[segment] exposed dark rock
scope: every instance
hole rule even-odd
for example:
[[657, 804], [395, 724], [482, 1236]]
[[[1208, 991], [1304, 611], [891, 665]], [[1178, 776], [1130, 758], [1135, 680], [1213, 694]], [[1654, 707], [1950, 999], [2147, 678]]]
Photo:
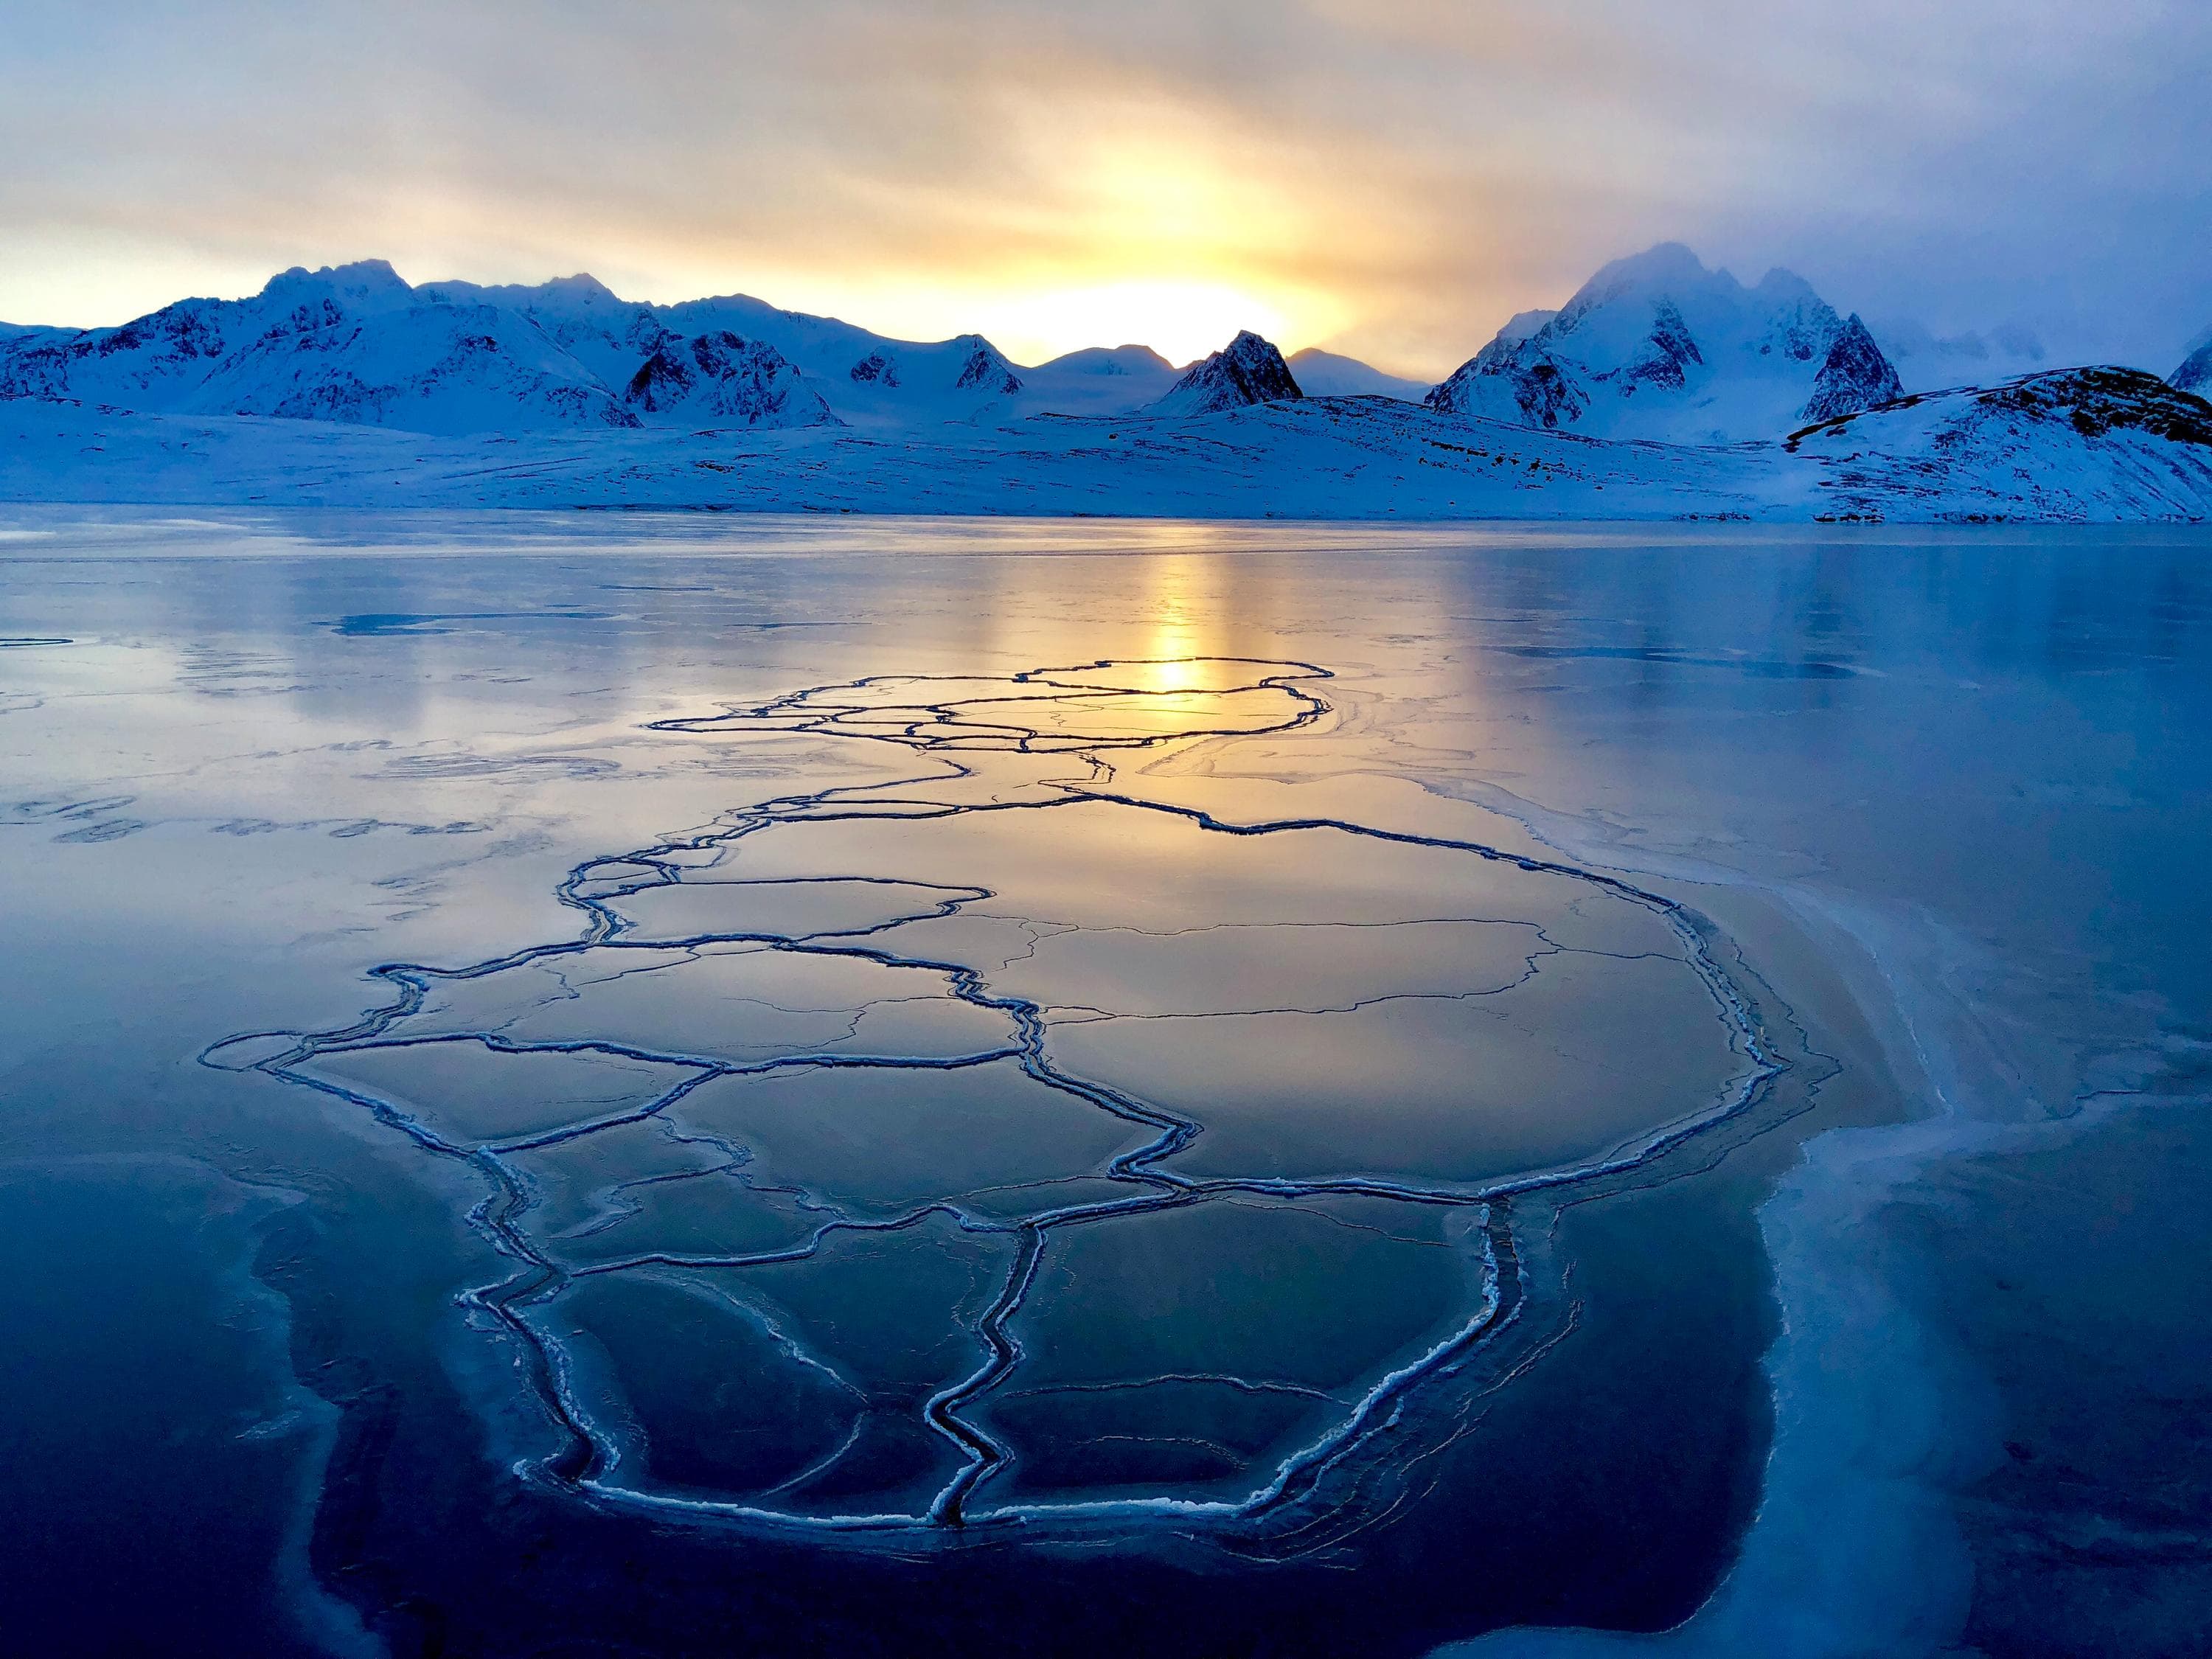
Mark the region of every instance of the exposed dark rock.
[[724, 330], [689, 337], [669, 334], [629, 380], [624, 392], [624, 405], [641, 415], [672, 414], [742, 426], [784, 428], [839, 423], [823, 399], [805, 384], [799, 371], [771, 347]]
[[849, 378], [857, 384], [879, 383], [888, 389], [896, 389], [900, 384], [896, 362], [880, 352], [873, 352], [854, 365], [849, 371]]
[[1170, 391], [1149, 407], [1154, 413], [1203, 414], [1272, 401], [1301, 399], [1304, 395], [1278, 348], [1257, 334], [1241, 331], [1228, 347], [1193, 365]]
[[1848, 317], [1832, 344], [1814, 382], [1813, 394], [1801, 412], [1802, 419], [1815, 422], [1859, 411], [1895, 400], [1904, 393], [1898, 374], [1856, 313]]
[[[1571, 364], [1539, 349], [1522, 350], [1525, 342], [1503, 351], [1486, 350], [1426, 394], [1425, 406], [1442, 413], [1467, 415], [1492, 412], [1480, 395], [1477, 381], [1488, 378], [1508, 388], [1523, 423], [1547, 430], [1574, 424], [1589, 407], [1590, 397]], [[1664, 375], [1654, 364], [1654, 377]]]
[[1005, 396], [1021, 392], [1024, 384], [1006, 358], [994, 346], [978, 336], [963, 337], [963, 340], [972, 345], [956, 381], [957, 388], [963, 390], [981, 389]]
[[1775, 269], [1748, 289], [1725, 270], [1708, 270], [1688, 248], [1664, 244], [1604, 267], [1558, 312], [1523, 312], [1425, 399], [1433, 410], [1601, 436], [1654, 438], [1671, 442], [1723, 443], [1769, 435], [1799, 419], [1809, 394], [1827, 409], [1860, 408], [1895, 390], [1894, 375], [1860, 324], [1845, 322], [1802, 277]]
[[2096, 439], [2118, 430], [2137, 430], [2172, 441], [2212, 448], [2212, 403], [2142, 371], [2116, 367], [2091, 367], [2031, 374], [1985, 390], [1974, 388], [1901, 397], [1870, 411], [1854, 411], [1802, 428], [1789, 436], [1785, 446], [1795, 451], [1804, 439], [1864, 432], [1859, 423], [1871, 412], [1878, 420], [1926, 405], [1952, 410], [1925, 441], [1938, 453], [1965, 446], [1991, 417], [2023, 417], [2032, 423], [2063, 421], [2081, 437]]
[[2212, 403], [2142, 371], [2109, 367], [2063, 370], [2027, 377], [1981, 393], [1976, 401], [1985, 408], [2053, 418], [2063, 417], [2084, 437], [2099, 437], [2116, 429], [2132, 428], [2179, 442], [2212, 447]]

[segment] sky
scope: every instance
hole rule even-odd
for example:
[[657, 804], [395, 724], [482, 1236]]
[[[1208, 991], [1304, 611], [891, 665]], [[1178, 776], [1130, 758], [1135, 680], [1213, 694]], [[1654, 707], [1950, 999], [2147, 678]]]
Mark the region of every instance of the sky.
[[1838, 308], [1952, 331], [2024, 323], [2061, 359], [2136, 362], [2163, 373], [2212, 321], [2212, 3], [2197, 0], [629, 0], [148, 3], [0, 0], [0, 317], [16, 323], [112, 325], [186, 295], [246, 295], [278, 269], [381, 256], [411, 280], [530, 281], [587, 270], [626, 296], [660, 301], [738, 291], [912, 339], [980, 331], [1024, 362], [1079, 346], [1143, 341], [1182, 362], [1253, 326], [1289, 349], [1323, 344], [1409, 375], [1441, 377], [1518, 309], [1559, 303], [1606, 259], [1676, 239], [1748, 282], [1777, 264], [1803, 274]]

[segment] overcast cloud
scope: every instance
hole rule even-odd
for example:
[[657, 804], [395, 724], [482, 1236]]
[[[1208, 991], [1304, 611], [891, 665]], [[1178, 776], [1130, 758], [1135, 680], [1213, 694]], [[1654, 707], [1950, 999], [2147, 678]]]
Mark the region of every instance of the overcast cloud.
[[1559, 301], [1602, 260], [1671, 237], [1751, 281], [1771, 264], [1799, 270], [1841, 308], [1917, 317], [1941, 331], [2026, 321], [2062, 356], [2114, 356], [2164, 371], [2212, 318], [2212, 4], [1775, 0], [1124, 0], [1109, 7], [1029, 0], [817, 0], [817, 3], [39, 3], [0, 0], [0, 316], [16, 322], [112, 323], [187, 293], [248, 293], [278, 267], [382, 255], [412, 279], [534, 280], [583, 269], [641, 299], [739, 291], [909, 336], [981, 329], [1020, 356], [1152, 333], [1203, 337], [1236, 318], [1274, 329], [1286, 347], [1326, 343], [1402, 370], [1437, 375], [1471, 353], [1511, 311]]

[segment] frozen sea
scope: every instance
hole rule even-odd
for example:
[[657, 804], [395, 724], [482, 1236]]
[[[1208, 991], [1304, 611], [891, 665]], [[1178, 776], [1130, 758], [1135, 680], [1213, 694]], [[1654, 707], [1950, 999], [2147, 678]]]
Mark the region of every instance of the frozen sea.
[[2199, 1652], [2212, 1612], [2212, 534], [2193, 530], [1324, 526], [523, 513], [266, 514], [15, 507], [0, 520], [0, 879], [9, 922], [0, 1001], [0, 1632], [39, 1654], [1175, 1654]]

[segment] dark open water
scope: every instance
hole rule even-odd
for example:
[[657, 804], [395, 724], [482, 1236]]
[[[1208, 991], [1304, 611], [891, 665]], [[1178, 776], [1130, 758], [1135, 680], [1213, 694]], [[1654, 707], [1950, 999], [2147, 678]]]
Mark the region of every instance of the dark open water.
[[0, 532], [0, 871], [12, 927], [0, 1019], [0, 1294], [13, 1340], [0, 1374], [0, 1629], [31, 1651], [512, 1653], [1417, 1653], [1511, 1625], [1654, 1632], [1708, 1651], [2192, 1651], [2206, 1620], [2206, 1121], [2212, 541], [2188, 532], [1497, 532], [494, 517], [88, 521], [47, 512]]

